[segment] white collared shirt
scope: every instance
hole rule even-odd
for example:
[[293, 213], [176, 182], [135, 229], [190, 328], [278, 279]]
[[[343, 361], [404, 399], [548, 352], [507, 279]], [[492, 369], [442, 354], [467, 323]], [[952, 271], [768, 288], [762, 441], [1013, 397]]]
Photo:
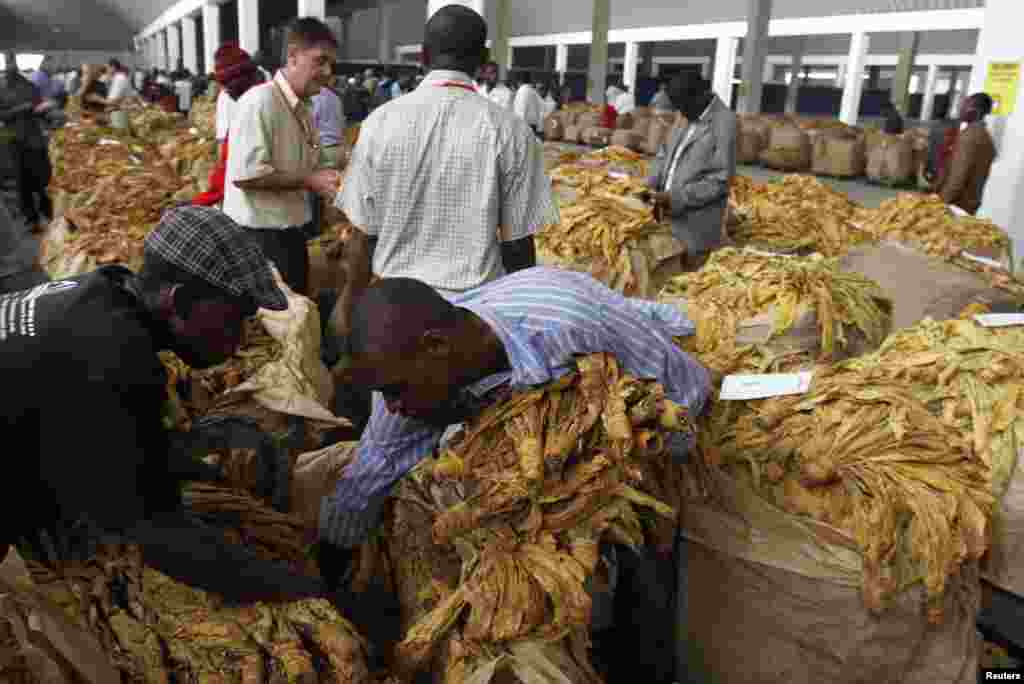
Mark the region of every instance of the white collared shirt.
[[513, 110], [513, 93], [508, 87], [503, 84], [497, 84], [488, 94], [488, 98], [494, 103], [511, 111]]
[[543, 126], [544, 108], [544, 103], [534, 88], [528, 84], [524, 84], [518, 90], [515, 96], [513, 108], [515, 113], [529, 125], [539, 130]]
[[237, 103], [229, 94], [226, 90], [221, 90], [216, 101], [216, 137], [219, 142], [223, 142], [228, 136], [235, 108]]
[[357, 228], [378, 239], [372, 271], [382, 277], [410, 277], [426, 283], [448, 297], [504, 276], [499, 244], [522, 239], [558, 222], [559, 214], [545, 169], [543, 146], [521, 118], [473, 92], [473, 82], [462, 72], [435, 70], [413, 91], [376, 109], [364, 122], [337, 205]]
[[311, 220], [308, 192], [302, 189], [284, 190], [241, 189], [235, 185], [236, 181], [254, 180], [279, 172], [307, 175], [316, 169], [319, 153], [310, 143], [318, 144], [318, 138], [307, 103], [296, 96], [282, 72], [278, 72], [273, 80], [252, 88], [238, 100], [230, 127], [230, 151], [228, 158], [223, 211], [239, 225], [252, 228], [282, 228], [303, 226]]

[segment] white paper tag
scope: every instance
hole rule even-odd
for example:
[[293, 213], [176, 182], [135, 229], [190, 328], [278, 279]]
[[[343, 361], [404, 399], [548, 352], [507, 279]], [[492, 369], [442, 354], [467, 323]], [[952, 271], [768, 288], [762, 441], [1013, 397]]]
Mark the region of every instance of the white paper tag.
[[980, 325], [984, 327], [1004, 327], [1024, 325], [1024, 314], [1017, 314], [1012, 313], [1008, 314], [979, 314], [974, 316], [974, 320]]
[[772, 397], [807, 393], [813, 377], [813, 370], [799, 373], [789, 374], [741, 375], [730, 375], [724, 379], [720, 395], [720, 400], [727, 401], [761, 399]]
[[627, 179], [630, 175], [625, 173], [614, 171], [609, 171], [608, 174], [611, 178], [618, 179]]
[[102, 138], [98, 144], [102, 146], [117, 145], [123, 145], [120, 141], [110, 139]]
[[986, 266], [1006, 270], [1006, 266], [1002, 263], [996, 260], [971, 254], [966, 251], [962, 251], [960, 256], [964, 258]]
[[193, 127], [189, 129], [189, 133], [192, 135], [198, 135], [199, 132], [197, 128]]

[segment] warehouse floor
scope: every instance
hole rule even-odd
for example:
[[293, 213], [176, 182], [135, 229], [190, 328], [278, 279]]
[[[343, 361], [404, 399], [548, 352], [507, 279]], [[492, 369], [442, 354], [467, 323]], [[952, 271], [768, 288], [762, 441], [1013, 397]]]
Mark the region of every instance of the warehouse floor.
[[[876, 208], [884, 201], [894, 197], [901, 191], [881, 186], [870, 184], [863, 180], [846, 180], [818, 176], [820, 179], [837, 190], [846, 194], [855, 202], [869, 208]], [[779, 176], [780, 172], [761, 167], [744, 165], [737, 168], [737, 174], [748, 176], [758, 181], [764, 182]]]

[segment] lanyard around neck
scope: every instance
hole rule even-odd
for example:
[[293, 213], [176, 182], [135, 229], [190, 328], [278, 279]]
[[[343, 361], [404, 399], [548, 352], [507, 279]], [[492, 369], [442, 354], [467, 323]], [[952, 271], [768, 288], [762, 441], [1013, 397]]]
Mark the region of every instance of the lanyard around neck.
[[450, 87], [463, 89], [472, 92], [478, 92], [475, 86], [459, 81], [442, 81], [432, 84], [436, 87]]

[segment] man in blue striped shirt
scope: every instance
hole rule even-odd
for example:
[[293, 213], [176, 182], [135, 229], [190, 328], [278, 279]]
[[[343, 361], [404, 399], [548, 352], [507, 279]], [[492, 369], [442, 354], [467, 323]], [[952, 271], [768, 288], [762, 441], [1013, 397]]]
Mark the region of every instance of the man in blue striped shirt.
[[364, 541], [377, 524], [386, 496], [395, 483], [436, 449], [447, 427], [462, 422], [505, 393], [547, 383], [573, 370], [573, 356], [599, 352], [613, 353], [625, 371], [636, 376], [657, 379], [664, 386], [668, 397], [699, 415], [711, 391], [708, 371], [676, 346], [672, 338], [694, 333], [693, 325], [670, 305], [625, 298], [585, 274], [540, 267], [522, 270], [458, 296], [449, 303], [433, 289], [414, 279], [383, 279], [367, 290], [354, 311], [352, 340], [353, 362], [338, 381], [374, 390], [372, 416], [353, 460], [333, 493], [321, 502], [320, 537], [335, 547], [351, 548]]

